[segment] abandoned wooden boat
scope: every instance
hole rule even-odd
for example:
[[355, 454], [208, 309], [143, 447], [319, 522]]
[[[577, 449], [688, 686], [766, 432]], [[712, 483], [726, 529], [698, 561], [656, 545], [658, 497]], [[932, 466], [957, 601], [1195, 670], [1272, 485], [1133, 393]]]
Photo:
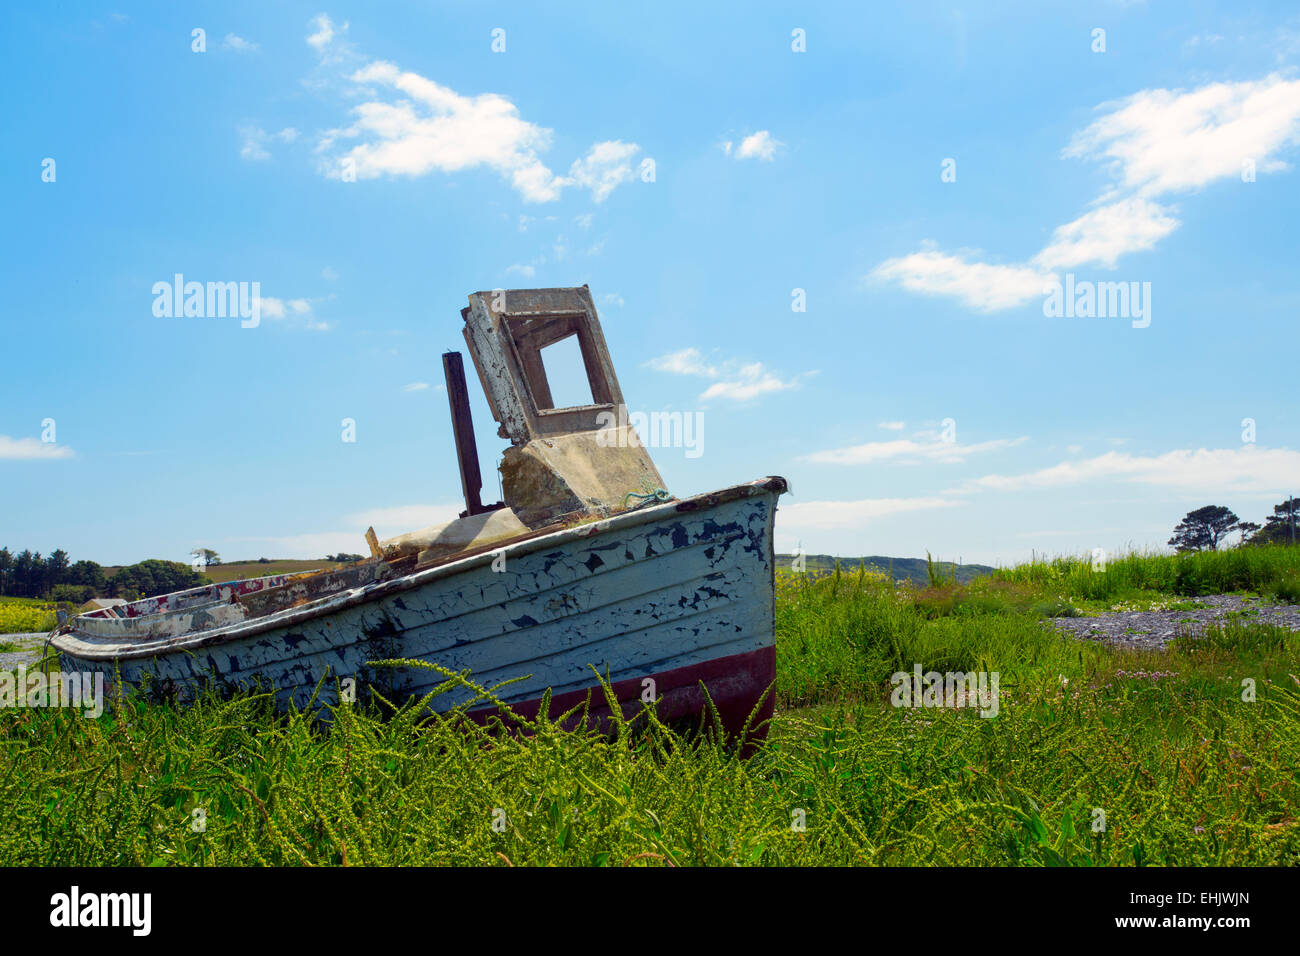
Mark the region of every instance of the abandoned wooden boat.
[[[661, 719], [697, 716], [711, 699], [729, 732], [762, 724], [771, 714], [775, 662], [773, 519], [785, 479], [770, 477], [683, 499], [672, 497], [631, 425], [590, 293], [584, 288], [483, 292], [471, 294], [462, 329], [501, 437], [511, 440], [500, 466], [504, 501], [485, 506], [461, 356], [449, 351], [443, 359], [466, 506], [459, 520], [381, 541], [368, 531], [371, 559], [343, 568], [217, 584], [85, 613], [58, 629], [51, 639], [66, 670], [103, 671], [108, 679], [168, 688], [182, 695], [207, 681], [269, 684], [282, 702], [306, 706], [320, 686], [327, 698], [350, 678], [361, 695], [370, 687], [391, 700], [425, 693], [446, 680], [442, 673], [421, 667], [371, 665], [393, 659], [429, 661], [488, 687], [504, 683], [497, 697], [517, 713], [531, 718], [549, 688], [553, 716], [590, 698], [593, 718], [610, 713], [597, 674], [608, 680], [627, 717], [653, 699]], [[541, 349], [576, 335], [594, 403], [555, 409], [541, 358]], [[478, 718], [499, 710], [460, 686], [432, 699], [437, 711], [471, 703]]]

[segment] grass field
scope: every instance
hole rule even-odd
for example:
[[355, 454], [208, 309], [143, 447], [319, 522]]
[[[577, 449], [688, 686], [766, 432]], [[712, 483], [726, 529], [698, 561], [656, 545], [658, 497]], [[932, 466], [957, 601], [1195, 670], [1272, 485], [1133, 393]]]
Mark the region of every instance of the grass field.
[[276, 560], [266, 563], [255, 561], [214, 565], [205, 568], [201, 571], [215, 583], [223, 583], [241, 578], [253, 578], [286, 573], [294, 573], [318, 569], [332, 569], [341, 565], [323, 560]]
[[[856, 864], [1109, 865], [1300, 865], [1300, 644], [1295, 633], [1258, 625], [1236, 625], [1177, 640], [1167, 653], [1119, 651], [1059, 637], [1043, 624], [1048, 616], [1084, 612], [1104, 601], [1169, 602], [1211, 589], [1248, 591], [1287, 601], [1300, 566], [1300, 549], [1273, 548], [1178, 558], [1134, 557], [1111, 561], [1102, 572], [1070, 559], [1023, 566], [970, 582], [898, 588], [882, 576], [855, 570], [814, 579], [779, 573], [777, 714], [768, 742], [744, 761], [707, 731], [682, 737], [643, 714], [611, 740], [537, 723], [532, 737], [500, 736], [455, 718], [430, 717], [415, 703], [390, 714], [343, 707], [325, 727], [299, 714], [275, 714], [262, 697], [210, 698], [184, 710], [128, 698], [95, 721], [57, 710], [0, 711], [0, 864], [454, 864], [693, 865]], [[915, 709], [890, 706], [891, 674], [922, 670], [999, 672], [1000, 708], [991, 720], [972, 707]]]

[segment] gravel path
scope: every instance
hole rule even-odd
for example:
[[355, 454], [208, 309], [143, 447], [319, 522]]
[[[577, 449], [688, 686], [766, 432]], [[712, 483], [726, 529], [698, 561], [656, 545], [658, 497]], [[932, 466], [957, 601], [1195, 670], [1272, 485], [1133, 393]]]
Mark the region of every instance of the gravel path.
[[19, 633], [17, 634], [0, 634], [0, 645], [16, 645], [18, 649], [13, 651], [0, 652], [0, 670], [14, 670], [21, 664], [31, 665], [39, 658], [45, 640], [48, 635], [44, 633]]
[[1300, 606], [1265, 604], [1258, 599], [1228, 595], [1213, 595], [1181, 600], [1192, 601], [1201, 606], [1192, 610], [1113, 612], [1093, 617], [1057, 618], [1051, 622], [1058, 630], [1079, 638], [1099, 641], [1121, 647], [1145, 649], [1163, 649], [1171, 639], [1181, 634], [1200, 632], [1208, 624], [1229, 621], [1270, 624], [1300, 631]]

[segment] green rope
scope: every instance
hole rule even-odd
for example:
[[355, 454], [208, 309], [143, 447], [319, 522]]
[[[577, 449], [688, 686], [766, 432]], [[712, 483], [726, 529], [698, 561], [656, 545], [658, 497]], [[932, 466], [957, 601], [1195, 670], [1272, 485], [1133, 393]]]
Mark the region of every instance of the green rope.
[[634, 492], [630, 492], [625, 495], [622, 503], [626, 506], [629, 497], [639, 499], [639, 503], [635, 507], [639, 507], [651, 501], [659, 503], [666, 502], [672, 500], [671, 494], [662, 488], [656, 488], [652, 492], [645, 494]]

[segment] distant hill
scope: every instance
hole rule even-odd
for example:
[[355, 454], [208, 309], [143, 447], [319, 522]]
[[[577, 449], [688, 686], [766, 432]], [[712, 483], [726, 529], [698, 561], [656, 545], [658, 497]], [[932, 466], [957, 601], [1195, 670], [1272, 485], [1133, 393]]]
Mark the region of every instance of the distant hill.
[[[929, 582], [926, 558], [893, 558], [885, 556], [865, 556], [861, 557], [838, 557], [842, 572], [856, 571], [862, 562], [870, 569], [876, 569], [891, 576], [896, 580], [904, 580], [923, 585]], [[945, 561], [934, 561], [936, 571], [948, 578], [954, 578], [961, 583], [966, 583], [979, 576], [993, 573], [994, 567], [977, 564], [961, 564]], [[805, 558], [806, 569], [811, 572], [833, 571], [837, 558], [833, 556], [807, 554]], [[789, 569], [794, 556], [790, 554], [777, 554], [777, 568]]]

